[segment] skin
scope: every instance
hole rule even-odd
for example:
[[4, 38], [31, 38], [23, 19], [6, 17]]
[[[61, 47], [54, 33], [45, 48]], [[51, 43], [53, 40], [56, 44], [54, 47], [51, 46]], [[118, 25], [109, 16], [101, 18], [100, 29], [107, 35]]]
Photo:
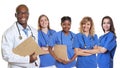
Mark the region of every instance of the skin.
[[111, 32], [110, 31], [110, 20], [108, 19], [104, 19], [103, 21], [103, 25], [102, 26], [105, 31], [105, 33]]
[[89, 32], [91, 25], [91, 24], [88, 20], [88, 22], [82, 25], [83, 31], [86, 36], [90, 35], [89, 34]]
[[40, 22], [39, 20], [40, 26], [43, 28], [41, 29], [47, 28], [48, 30], [48, 24], [49, 22], [45, 16], [43, 16], [42, 18], [41, 16]]
[[[28, 8], [26, 6], [22, 5], [18, 7], [16, 13], [15, 12], [15, 16], [17, 19], [18, 23], [20, 23], [24, 29], [25, 27], [26, 29], [27, 23], [27, 22], [29, 15]], [[37, 59], [37, 57], [35, 57], [35, 53], [34, 53], [30, 55], [30, 63], [32, 63], [36, 61]]]
[[62, 24], [61, 22], [61, 26], [63, 30], [63, 31], [65, 34], [66, 35], [70, 34], [69, 33], [69, 31], [71, 27], [71, 22], [67, 20], [65, 20]]
[[[69, 20], [65, 20], [65, 21], [61, 23], [61, 26], [65, 35], [68, 35], [69, 33], [69, 31], [71, 27], [71, 22]], [[75, 59], [73, 58], [75, 57], [71, 58], [71, 60], [69, 60], [61, 59], [56, 56], [52, 50], [52, 47], [49, 46], [49, 51], [50, 53], [57, 61], [62, 63], [65, 64], [72, 62], [73, 61], [70, 61]]]

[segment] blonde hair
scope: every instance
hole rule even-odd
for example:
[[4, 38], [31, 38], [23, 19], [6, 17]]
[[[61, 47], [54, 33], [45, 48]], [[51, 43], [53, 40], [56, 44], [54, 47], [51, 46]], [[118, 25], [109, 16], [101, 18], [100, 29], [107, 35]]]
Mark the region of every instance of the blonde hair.
[[39, 16], [38, 21], [38, 30], [41, 30], [42, 28], [40, 24], [40, 21], [42, 17], [46, 17], [48, 21], [48, 29], [50, 29], [50, 27], [49, 18], [45, 15], [43, 14]]
[[95, 31], [94, 30], [94, 25], [93, 21], [91, 17], [86, 16], [86, 17], [83, 18], [80, 23], [80, 31], [82, 34], [83, 32], [84, 34], [82, 25], [88, 23], [86, 22], [90, 22], [90, 26], [91, 24], [90, 28], [89, 33], [91, 36], [94, 36]]

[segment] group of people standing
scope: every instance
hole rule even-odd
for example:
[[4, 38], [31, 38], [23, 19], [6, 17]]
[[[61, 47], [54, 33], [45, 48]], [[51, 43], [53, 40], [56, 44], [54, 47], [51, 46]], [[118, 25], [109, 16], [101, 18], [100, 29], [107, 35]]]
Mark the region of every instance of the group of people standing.
[[[3, 59], [7, 61], [9, 65], [9, 68], [34, 68], [38, 66], [40, 68], [98, 68], [96, 67], [103, 68], [113, 68], [113, 58], [115, 53], [116, 47], [116, 37], [115, 30], [112, 18], [109, 16], [107, 16], [103, 17], [102, 21], [101, 26], [104, 32], [104, 34], [98, 38], [96, 33], [95, 35], [94, 24], [94, 23], [91, 17], [86, 16], [81, 20], [80, 25], [79, 33], [75, 34], [74, 32], [70, 31], [71, 26], [72, 22], [71, 17], [67, 16], [63, 16], [61, 19], [61, 24], [62, 30], [58, 32], [50, 28], [50, 23], [49, 18], [45, 15], [40, 15], [40, 17], [38, 19], [38, 29], [37, 31], [33, 28], [27, 24], [27, 22], [29, 14], [28, 7], [25, 5], [19, 5], [16, 9], [16, 13], [15, 15], [17, 19], [17, 22], [4, 33], [2, 41], [2, 51]], [[32, 55], [23, 57], [15, 54], [12, 51], [13, 47], [14, 48], [28, 37], [31, 35], [34, 36], [36, 41], [40, 47], [44, 50], [45, 54], [38, 57], [32, 57], [34, 56], [34, 52]], [[64, 60], [59, 58], [54, 54], [53, 49], [53, 47], [57, 44], [61, 44], [66, 46], [67, 48], [67, 52], [69, 60]], [[24, 31], [23, 31], [25, 28], [28, 32], [27, 36]], [[38, 65], [34, 64], [35, 61]]]

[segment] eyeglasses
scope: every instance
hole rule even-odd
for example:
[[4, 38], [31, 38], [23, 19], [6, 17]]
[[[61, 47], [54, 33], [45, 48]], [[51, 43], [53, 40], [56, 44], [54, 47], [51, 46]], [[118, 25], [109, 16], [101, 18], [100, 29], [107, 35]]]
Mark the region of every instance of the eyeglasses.
[[26, 12], [18, 12], [15, 14], [19, 15], [23, 15], [24, 14], [28, 15], [30, 13]]

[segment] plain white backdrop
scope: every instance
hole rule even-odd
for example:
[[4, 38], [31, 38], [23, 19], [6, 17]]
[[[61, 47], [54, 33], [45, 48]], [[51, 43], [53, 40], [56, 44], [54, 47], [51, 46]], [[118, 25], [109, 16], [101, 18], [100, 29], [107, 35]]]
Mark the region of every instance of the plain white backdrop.
[[[3, 34], [6, 30], [8, 28], [16, 21], [15, 14], [14, 16], [16, 7], [20, 4], [26, 4], [28, 6], [30, 14], [28, 22], [28, 24], [32, 26], [37, 29], [37, 25], [38, 17], [42, 14], [44, 14], [48, 16], [50, 20], [50, 24], [51, 28], [57, 31], [61, 30], [60, 21], [61, 17], [66, 16], [70, 16], [72, 19], [72, 24], [71, 31], [78, 33], [79, 31], [79, 24], [81, 20], [84, 16], [88, 16], [92, 17], [93, 21], [94, 21], [96, 34], [98, 34], [98, 36], [102, 35], [103, 33], [101, 26], [101, 19], [105, 16], [107, 15], [112, 17], [116, 31], [117, 37], [117, 48], [114, 59], [114, 68], [120, 68], [120, 45], [119, 47], [120, 41], [120, 8], [119, 0], [0, 0], [0, 41], [1, 39]], [[7, 68], [7, 62], [6, 62], [2, 59], [1, 48], [0, 49], [0, 68]], [[1, 45], [1, 41], [0, 43]]]

